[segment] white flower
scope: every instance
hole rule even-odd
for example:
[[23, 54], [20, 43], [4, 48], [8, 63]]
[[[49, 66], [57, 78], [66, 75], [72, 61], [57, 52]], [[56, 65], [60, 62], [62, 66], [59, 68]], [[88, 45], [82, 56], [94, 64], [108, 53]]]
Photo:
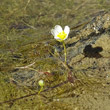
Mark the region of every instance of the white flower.
[[68, 38], [68, 33], [69, 35], [70, 30], [69, 26], [65, 26], [64, 31], [60, 25], [56, 25], [54, 28], [54, 29], [51, 30], [51, 32], [55, 39], [61, 42]]
[[38, 84], [42, 87], [44, 86], [44, 81], [43, 80], [39, 80]]

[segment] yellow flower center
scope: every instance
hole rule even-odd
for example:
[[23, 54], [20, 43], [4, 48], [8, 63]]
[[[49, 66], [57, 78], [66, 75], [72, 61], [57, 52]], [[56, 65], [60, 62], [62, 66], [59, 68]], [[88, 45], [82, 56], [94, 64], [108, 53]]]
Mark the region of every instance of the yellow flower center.
[[62, 40], [64, 40], [66, 38], [67, 34], [63, 31], [61, 32], [56, 36], [58, 37]]

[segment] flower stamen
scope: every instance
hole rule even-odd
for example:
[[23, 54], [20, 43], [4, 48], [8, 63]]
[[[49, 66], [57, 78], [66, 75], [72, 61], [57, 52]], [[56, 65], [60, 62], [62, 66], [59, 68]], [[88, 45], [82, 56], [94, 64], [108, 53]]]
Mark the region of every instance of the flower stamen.
[[61, 32], [56, 36], [58, 37], [62, 40], [64, 40], [66, 38], [67, 34], [63, 31]]

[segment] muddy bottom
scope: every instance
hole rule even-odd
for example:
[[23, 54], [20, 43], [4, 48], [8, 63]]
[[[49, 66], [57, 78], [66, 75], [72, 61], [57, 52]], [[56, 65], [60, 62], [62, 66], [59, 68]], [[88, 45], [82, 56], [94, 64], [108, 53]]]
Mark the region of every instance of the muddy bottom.
[[[0, 83], [0, 110], [110, 110], [110, 12], [109, 14], [110, 6], [110, 1], [108, 0], [67, 0], [44, 0], [46, 1], [38, 0], [22, 0], [24, 1], [19, 0], [17, 1], [1, 0], [0, 15], [1, 15], [0, 22]], [[51, 29], [57, 24], [61, 25], [63, 28], [66, 24], [70, 27], [71, 31], [68, 38], [65, 42], [67, 51], [67, 64], [64, 63], [64, 50], [62, 44], [54, 39], [50, 32]], [[44, 81], [44, 87], [40, 93], [41, 88], [38, 83], [39, 79]]]

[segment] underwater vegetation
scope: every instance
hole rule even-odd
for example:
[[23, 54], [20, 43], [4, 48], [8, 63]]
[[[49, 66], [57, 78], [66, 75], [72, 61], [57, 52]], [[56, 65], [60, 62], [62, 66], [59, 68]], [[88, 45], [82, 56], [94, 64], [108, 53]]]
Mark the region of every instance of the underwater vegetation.
[[[12, 0], [1, 0], [0, 3], [0, 69], [0, 109], [3, 110], [64, 110], [109, 110], [110, 96], [110, 54], [110, 12], [109, 14], [110, 6], [110, 1], [108, 0], [54, 0]], [[61, 28], [64, 27], [64, 30]]]

